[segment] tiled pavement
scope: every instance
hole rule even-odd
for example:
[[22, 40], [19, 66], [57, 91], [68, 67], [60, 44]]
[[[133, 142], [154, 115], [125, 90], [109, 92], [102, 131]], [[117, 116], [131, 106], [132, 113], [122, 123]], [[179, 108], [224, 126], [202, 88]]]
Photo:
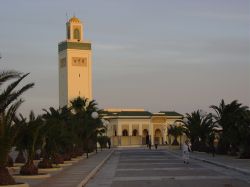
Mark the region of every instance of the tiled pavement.
[[175, 154], [164, 149], [158, 150], [148, 150], [144, 148], [135, 148], [133, 149], [129, 148], [125, 149], [116, 150], [111, 157], [93, 179], [88, 182], [87, 187], [139, 187], [163, 187], [167, 186], [176, 187], [224, 187], [250, 187], [250, 176], [243, 175], [231, 170], [192, 159], [189, 165], [184, 164], [178, 154]]
[[[231, 156], [223, 155], [215, 155], [213, 158], [212, 154], [210, 154], [202, 152], [191, 152], [190, 155], [191, 158], [205, 162], [219, 166], [233, 170], [237, 171], [250, 176], [250, 159], [239, 159], [235, 157]], [[180, 150], [168, 148], [167, 150], [180, 156], [182, 154]], [[163, 149], [164, 149], [164, 147], [160, 147]]]
[[62, 171], [50, 173], [52, 176], [46, 179], [28, 179], [30, 180], [24, 179], [19, 179], [16, 181], [23, 182], [27, 182], [32, 187], [46, 187], [44, 186], [53, 187], [76, 187], [82, 180], [88, 176], [91, 171], [97, 167], [111, 152], [112, 150], [107, 149], [97, 153], [97, 154], [93, 153], [88, 159], [84, 159], [79, 161], [71, 166], [64, 167]]

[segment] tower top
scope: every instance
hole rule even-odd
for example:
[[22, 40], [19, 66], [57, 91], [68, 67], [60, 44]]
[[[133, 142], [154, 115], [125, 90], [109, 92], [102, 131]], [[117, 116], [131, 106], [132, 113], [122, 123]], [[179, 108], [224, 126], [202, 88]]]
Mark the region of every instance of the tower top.
[[78, 17], [73, 16], [73, 17], [69, 19], [69, 22], [74, 23], [81, 23], [80, 19], [76, 18]]
[[69, 40], [73, 42], [83, 42], [83, 25], [81, 21], [77, 17], [73, 16], [73, 17], [69, 19], [69, 20], [66, 24], [67, 32], [66, 30], [67, 34], [67, 40]]

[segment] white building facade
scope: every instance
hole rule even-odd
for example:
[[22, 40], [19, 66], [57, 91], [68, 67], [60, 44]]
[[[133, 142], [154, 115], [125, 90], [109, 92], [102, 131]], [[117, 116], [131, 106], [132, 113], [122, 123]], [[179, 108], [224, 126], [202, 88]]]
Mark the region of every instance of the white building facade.
[[[170, 125], [179, 125], [178, 119], [180, 121], [183, 117], [182, 115], [176, 112], [172, 111], [162, 111], [158, 113], [151, 113], [142, 109], [108, 109], [103, 112], [102, 117], [106, 120], [107, 128], [107, 136], [111, 137], [111, 142], [113, 146], [129, 146], [142, 145], [146, 144], [146, 136], [149, 135], [152, 144], [172, 144], [174, 137], [168, 133], [168, 129]], [[179, 137], [178, 142], [184, 143], [185, 137], [181, 136], [183, 137]]]

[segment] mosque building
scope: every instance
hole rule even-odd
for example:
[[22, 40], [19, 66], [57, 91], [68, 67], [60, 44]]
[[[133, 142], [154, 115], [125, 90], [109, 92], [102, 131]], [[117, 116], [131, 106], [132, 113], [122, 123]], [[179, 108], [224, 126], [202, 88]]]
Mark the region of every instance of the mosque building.
[[[71, 100], [79, 96], [92, 100], [92, 55], [91, 44], [90, 42], [86, 42], [83, 36], [84, 28], [82, 22], [74, 16], [66, 24], [66, 40], [59, 43], [58, 46], [59, 87], [59, 103], [60, 107], [67, 105], [69, 105]], [[146, 143], [146, 136], [149, 136], [152, 144], [156, 143], [159, 144], [168, 144], [173, 141], [173, 137], [168, 132], [169, 125], [177, 124], [176, 121], [183, 118], [182, 114], [172, 111], [161, 111], [158, 113], [152, 113], [142, 109], [106, 109], [101, 115], [107, 126], [107, 134], [111, 139], [112, 146], [131, 146], [142, 145]], [[179, 141], [183, 142], [180, 136]]]

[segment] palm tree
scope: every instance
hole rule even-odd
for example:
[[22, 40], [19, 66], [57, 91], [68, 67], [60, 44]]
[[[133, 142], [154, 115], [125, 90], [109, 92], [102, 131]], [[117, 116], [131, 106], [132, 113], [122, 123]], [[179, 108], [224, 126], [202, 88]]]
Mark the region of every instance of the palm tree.
[[192, 150], [205, 151], [207, 151], [209, 143], [210, 141], [211, 143], [211, 137], [213, 136], [213, 132], [214, 124], [212, 120], [212, 115], [210, 114], [206, 115], [202, 115], [200, 114], [200, 110], [196, 110], [198, 111], [195, 111], [190, 114], [187, 113], [186, 116], [186, 120], [182, 120], [182, 122], [184, 125], [184, 131], [187, 136], [190, 140], [192, 145]]
[[174, 125], [170, 125], [168, 129], [168, 134], [173, 136], [174, 137], [174, 141], [173, 141], [172, 145], [179, 145], [178, 140], [177, 142], [177, 138], [180, 136], [182, 136], [183, 132], [183, 127], [181, 126]]
[[64, 109], [60, 110], [61, 109], [56, 109], [50, 106], [49, 110], [44, 110], [46, 113], [42, 116], [45, 121], [45, 125], [43, 128], [45, 132], [44, 133], [44, 145], [42, 149], [43, 155], [43, 160], [39, 163], [38, 167], [41, 168], [52, 168], [52, 160], [53, 158], [56, 164], [61, 164], [64, 162], [63, 158], [61, 154], [64, 150], [65, 145], [71, 143], [72, 141], [65, 143], [71, 139], [68, 137], [72, 135], [68, 133], [65, 124], [65, 120], [68, 117], [64, 115], [70, 114]]
[[241, 137], [240, 133], [239, 128], [244, 121], [244, 115], [246, 112], [248, 108], [247, 106], [241, 106], [243, 105], [236, 100], [235, 100], [228, 104], [225, 104], [224, 100], [222, 98], [222, 100], [219, 105], [220, 106], [211, 105], [210, 108], [215, 109], [213, 110], [217, 113], [214, 115], [215, 122], [218, 126], [222, 128], [222, 131], [220, 137], [218, 148], [220, 152], [221, 153], [225, 153], [229, 152], [232, 154], [236, 154], [236, 151], [238, 151]]
[[96, 148], [97, 138], [97, 134], [100, 133], [103, 126], [100, 118], [95, 119], [92, 117], [92, 113], [95, 112], [99, 112], [98, 107], [97, 109], [97, 104], [95, 100], [89, 101], [85, 98], [81, 98], [79, 97], [71, 101], [71, 109], [75, 114], [73, 117], [74, 124], [77, 130], [76, 132], [78, 133], [77, 136], [78, 141], [77, 142], [77, 147], [83, 147], [86, 152], [88, 158], [88, 155], [89, 151], [93, 151], [94, 148]]
[[20, 114], [18, 118], [17, 116], [14, 120], [18, 127], [18, 131], [16, 139], [14, 144], [16, 148], [16, 151], [18, 151], [18, 154], [15, 160], [15, 163], [25, 163], [26, 161], [26, 160], [23, 153], [24, 153], [25, 149], [25, 144], [26, 138], [25, 134], [26, 126], [26, 118], [25, 118]]
[[42, 129], [44, 125], [41, 116], [36, 117], [33, 111], [31, 111], [29, 116], [29, 120], [26, 124], [26, 127], [24, 132], [26, 137], [24, 146], [27, 151], [27, 161], [24, 166], [22, 166], [20, 170], [20, 174], [25, 175], [37, 175], [38, 173], [38, 169], [34, 164], [33, 160], [34, 160], [35, 153], [37, 149], [39, 141], [39, 136], [41, 139], [41, 129]]
[[243, 122], [239, 125], [240, 141], [239, 150], [240, 148], [240, 158], [250, 158], [250, 126], [250, 111], [248, 110], [247, 110], [243, 117]]
[[[17, 133], [15, 125], [13, 122], [17, 111], [21, 104], [22, 104], [23, 100], [19, 98], [23, 93], [34, 86], [34, 83], [27, 84], [20, 88], [21, 89], [16, 89], [19, 84], [28, 74], [22, 74], [18, 72], [14, 71], [4, 71], [0, 73], [0, 131], [0, 185], [16, 184], [14, 180], [9, 173], [5, 166], [6, 166], [8, 155], [10, 151]], [[7, 82], [11, 80], [16, 80], [11, 83], [4, 89], [1, 87]]]

